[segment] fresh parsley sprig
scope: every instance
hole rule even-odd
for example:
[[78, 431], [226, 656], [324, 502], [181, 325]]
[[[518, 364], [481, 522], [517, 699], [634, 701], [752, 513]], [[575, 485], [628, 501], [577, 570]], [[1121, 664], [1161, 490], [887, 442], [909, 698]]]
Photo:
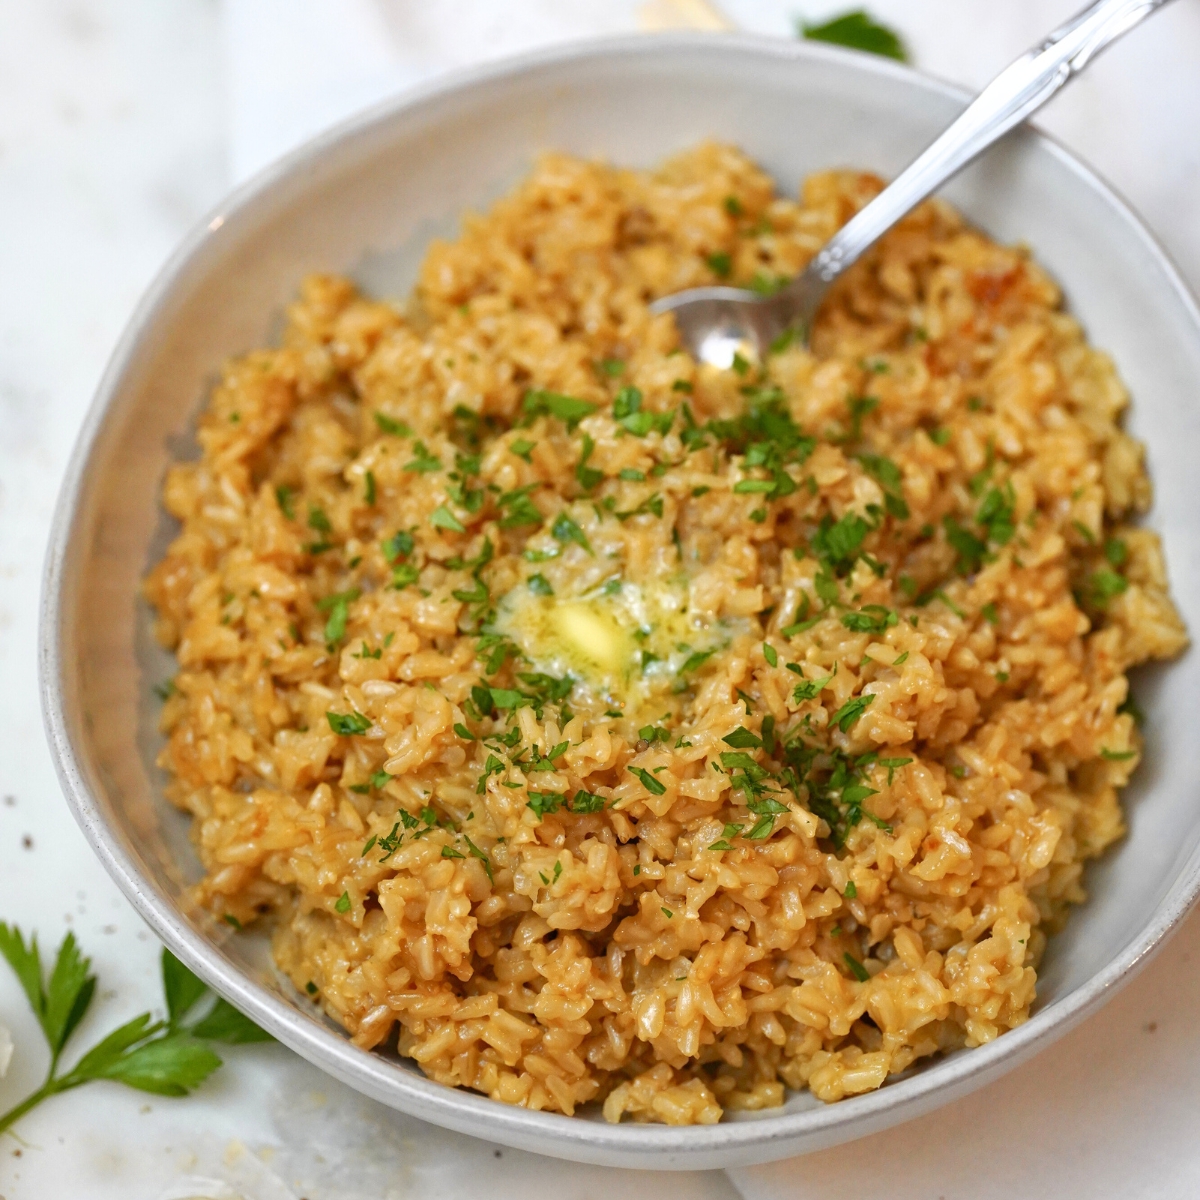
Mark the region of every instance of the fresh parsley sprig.
[[86, 1013], [95, 992], [96, 977], [90, 973], [90, 960], [82, 955], [72, 932], [67, 934], [60, 946], [47, 982], [35, 934], [27, 943], [19, 928], [0, 922], [0, 952], [14, 971], [43, 1032], [51, 1054], [46, 1078], [40, 1087], [0, 1117], [0, 1134], [47, 1098], [96, 1080], [107, 1079], [162, 1096], [183, 1096], [203, 1082], [223, 1062], [205, 1042], [233, 1044], [270, 1040], [270, 1036], [220, 997], [197, 1019], [184, 1024], [208, 993], [208, 987], [164, 948], [162, 955], [162, 977], [168, 1019], [155, 1021], [151, 1013], [143, 1013], [108, 1034], [65, 1071], [58, 1070], [63, 1050]]

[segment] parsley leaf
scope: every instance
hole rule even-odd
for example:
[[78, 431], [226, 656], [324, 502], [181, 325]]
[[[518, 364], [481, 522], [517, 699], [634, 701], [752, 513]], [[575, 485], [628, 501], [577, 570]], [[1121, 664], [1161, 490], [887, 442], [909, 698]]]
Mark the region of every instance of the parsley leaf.
[[551, 535], [561, 543], [574, 542], [579, 545], [591, 555], [593, 552], [588, 539], [582, 529], [567, 513], [562, 512], [555, 520], [551, 528]]
[[656, 413], [642, 409], [643, 394], [637, 387], [625, 386], [618, 392], [613, 405], [613, 415], [618, 424], [634, 435], [642, 437], [655, 430], [665, 435], [669, 431], [674, 420], [674, 412]]
[[445, 504], [436, 507], [430, 515], [430, 524], [436, 527], [459, 533], [466, 533], [465, 527], [453, 514]]
[[379, 411], [375, 411], [373, 416], [377, 426], [383, 433], [394, 436], [403, 437], [409, 437], [413, 434], [411, 429], [405, 422], [394, 419]]
[[849, 699], [830, 717], [830, 724], [838, 726], [843, 733], [847, 733], [859, 719], [875, 698], [874, 694], [868, 694]]
[[499, 523], [502, 529], [514, 528], [542, 523], [543, 516], [529, 497], [530, 493], [538, 488], [539, 484], [533, 483], [500, 495], [496, 501], [497, 505], [504, 514]]
[[651, 795], [664, 795], [667, 787], [657, 779], [650, 772], [643, 768], [627, 767], [630, 772], [636, 776]]
[[341, 642], [345, 635], [350, 603], [359, 598], [361, 591], [355, 588], [347, 591], [330, 595], [321, 599], [317, 604], [318, 610], [329, 614], [324, 633], [326, 644], [331, 647], [335, 647]]
[[443, 470], [443, 465], [441, 460], [431, 453], [422, 441], [415, 441], [413, 447], [413, 451], [416, 457], [403, 467], [404, 471], [418, 473], [428, 473]]
[[810, 540], [810, 545], [816, 557], [840, 575], [847, 573], [858, 555], [862, 543], [870, 529], [870, 524], [856, 513], [847, 513], [835, 523], [827, 514], [823, 519], [817, 531]]
[[145, 1012], [112, 1031], [89, 1050], [66, 1072], [59, 1073], [59, 1060], [64, 1047], [85, 1014], [95, 990], [96, 978], [89, 973], [90, 961], [81, 954], [73, 934], [69, 933], [60, 945], [48, 982], [44, 978], [35, 937], [26, 944], [20, 930], [0, 922], [0, 952], [13, 968], [44, 1033], [51, 1053], [46, 1079], [38, 1089], [0, 1117], [0, 1133], [10, 1128], [18, 1119], [47, 1098], [98, 1079], [108, 1079], [159, 1095], [182, 1096], [198, 1085], [222, 1063], [202, 1041], [236, 1041], [269, 1040], [269, 1036], [221, 999], [191, 1027], [182, 1023], [207, 993], [207, 987], [165, 949], [162, 954], [162, 977], [168, 1020], [156, 1022]]
[[563, 421], [569, 430], [573, 430], [580, 420], [596, 411], [597, 404], [571, 396], [538, 389], [527, 391], [523, 399], [522, 410], [530, 420], [539, 415], [551, 415]]
[[739, 727], [723, 738], [725, 743], [738, 749], [759, 748], [764, 744], [759, 737], [744, 727]]
[[798, 33], [805, 39], [820, 41], [856, 50], [888, 57], [904, 62], [909, 58], [904, 43], [894, 31], [874, 20], [865, 10], [857, 9], [845, 13], [825, 22], [816, 24], [800, 23]]
[[961, 574], [968, 575], [976, 573], [981, 565], [987, 550], [986, 544], [965, 528], [953, 517], [947, 516], [942, 520], [948, 543], [957, 555], [956, 567]]
[[844, 961], [855, 978], [860, 982], [868, 982], [871, 976], [862, 963], [847, 952], [844, 952], [843, 957]]
[[343, 714], [327, 711], [326, 716], [332, 731], [339, 736], [353, 736], [362, 734], [371, 728], [372, 723], [370, 719], [357, 712]]

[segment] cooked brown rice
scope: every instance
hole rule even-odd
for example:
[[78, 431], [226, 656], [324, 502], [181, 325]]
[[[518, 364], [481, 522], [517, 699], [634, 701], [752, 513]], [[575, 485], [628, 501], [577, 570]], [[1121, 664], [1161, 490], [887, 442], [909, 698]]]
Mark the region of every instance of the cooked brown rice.
[[905, 219], [832, 295], [810, 340], [719, 372], [679, 351], [671, 318], [648, 315], [650, 298], [720, 278], [768, 289], [794, 272], [881, 184], [868, 174], [815, 175], [794, 203], [736, 149], [708, 144], [648, 173], [549, 155], [513, 194], [430, 251], [407, 307], [365, 299], [343, 278], [312, 277], [291, 310], [284, 343], [229, 363], [199, 424], [200, 459], [171, 469], [164, 501], [183, 529], [146, 585], [180, 669], [162, 715], [171, 800], [194, 815], [200, 903], [238, 928], [270, 917], [278, 965], [365, 1048], [394, 1043], [433, 1079], [532, 1108], [570, 1112], [598, 1100], [608, 1120], [715, 1123], [725, 1110], [779, 1106], [787, 1086], [829, 1101], [865, 1091], [937, 1051], [984, 1043], [1027, 1019], [1046, 937], [1084, 897], [1082, 868], [1124, 832], [1118, 794], [1137, 764], [1140, 745], [1125, 670], [1185, 645], [1156, 535], [1126, 524], [1151, 501], [1140, 446], [1118, 427], [1127, 396], [1109, 358], [1088, 346], [1055, 286], [1022, 249], [997, 246], [936, 200]]

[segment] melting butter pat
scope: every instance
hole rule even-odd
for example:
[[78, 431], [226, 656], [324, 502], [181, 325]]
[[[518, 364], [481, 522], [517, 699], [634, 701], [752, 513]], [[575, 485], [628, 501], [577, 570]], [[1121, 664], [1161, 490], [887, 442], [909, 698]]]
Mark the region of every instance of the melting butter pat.
[[623, 675], [631, 661], [631, 646], [624, 630], [611, 614], [600, 610], [597, 605], [586, 602], [570, 602], [551, 606], [548, 623], [557, 635], [569, 657], [591, 664], [606, 674]]

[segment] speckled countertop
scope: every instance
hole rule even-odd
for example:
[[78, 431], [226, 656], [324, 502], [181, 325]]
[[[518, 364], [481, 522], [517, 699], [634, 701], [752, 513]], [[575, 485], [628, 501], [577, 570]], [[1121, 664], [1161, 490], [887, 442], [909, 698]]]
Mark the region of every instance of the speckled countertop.
[[[35, 626], [43, 549], [59, 479], [96, 379], [136, 299], [175, 242], [233, 182], [326, 121], [437, 70], [549, 40], [636, 27], [638, 0], [224, 0], [0, 0], [0, 679], [0, 916], [55, 942], [71, 927], [95, 961], [101, 991], [79, 1036], [81, 1044], [159, 1002], [157, 945], [95, 861], [63, 804], [43, 739], [36, 687]], [[661, 1179], [552, 1162], [426, 1127], [358, 1097], [276, 1045], [231, 1050], [226, 1067], [193, 1097], [175, 1102], [99, 1083], [53, 1100], [0, 1141], [0, 1200], [234, 1200], [390, 1200], [395, 1197], [538, 1196], [583, 1200], [664, 1183], [697, 1200], [827, 1200], [847, 1196], [901, 1200], [1177, 1198], [1200, 1196], [1200, 1147], [1193, 1133], [1200, 1104], [1200, 915], [1193, 915], [1164, 953], [1103, 1011], [1032, 1062], [952, 1108], [846, 1147], [764, 1168]], [[1200, 281], [1200, 2], [1179, 0], [1100, 61], [1046, 112], [1041, 122], [1107, 176], [1145, 216], [1194, 285]], [[922, 69], [976, 86], [1076, 5], [1062, 0], [872, 0], [871, 9], [904, 32]], [[16, 1053], [0, 1089], [0, 1110], [37, 1085], [45, 1062], [40, 1036], [9, 972], [0, 964], [0, 1023], [13, 1029]], [[721, 10], [741, 27], [787, 36], [796, 11], [814, 18], [853, 6], [824, 0], [723, 0]]]

